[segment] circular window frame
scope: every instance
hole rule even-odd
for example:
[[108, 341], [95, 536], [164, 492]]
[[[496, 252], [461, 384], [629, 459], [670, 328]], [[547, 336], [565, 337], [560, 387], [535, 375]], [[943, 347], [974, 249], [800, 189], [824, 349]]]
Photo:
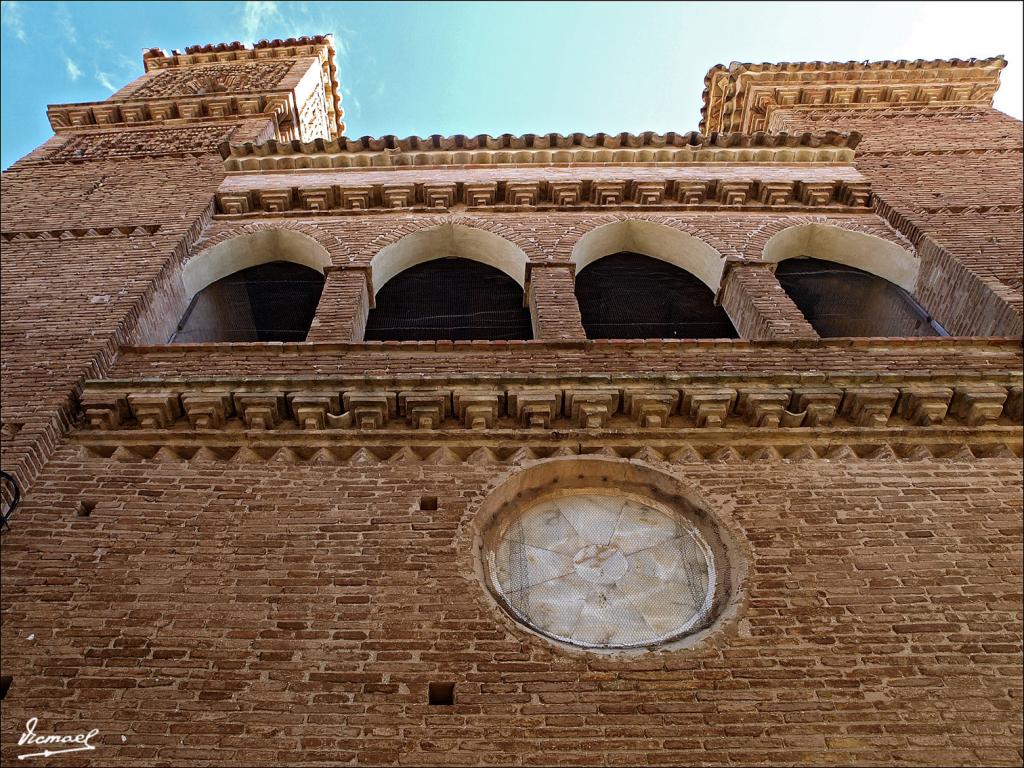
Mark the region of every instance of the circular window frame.
[[[698, 644], [737, 615], [746, 578], [746, 560], [733, 533], [693, 490], [671, 474], [645, 464], [603, 457], [575, 456], [543, 460], [526, 465], [500, 479], [481, 505], [473, 523], [474, 568], [489, 602], [507, 626], [543, 639], [547, 643], [569, 651], [606, 655], [637, 654], [686, 648]], [[487, 557], [510, 522], [536, 506], [559, 497], [583, 494], [624, 497], [652, 507], [671, 518], [680, 518], [697, 531], [710, 553], [709, 573], [714, 570], [713, 587], [709, 580], [710, 608], [699, 622], [651, 643], [627, 645], [591, 645], [562, 639], [535, 626], [515, 611], [495, 587], [496, 582]]]

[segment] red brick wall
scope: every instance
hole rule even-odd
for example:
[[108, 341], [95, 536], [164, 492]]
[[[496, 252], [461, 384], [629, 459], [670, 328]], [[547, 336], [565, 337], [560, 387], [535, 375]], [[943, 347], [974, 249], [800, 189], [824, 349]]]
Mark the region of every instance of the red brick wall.
[[[370, 213], [210, 219], [226, 172], [215, 150], [220, 141], [265, 139], [273, 128], [264, 119], [181, 130], [90, 131], [49, 141], [2, 176], [2, 462], [30, 488], [2, 540], [2, 674], [15, 677], [0, 717], [0, 752], [12, 763], [26, 718], [37, 716], [43, 733], [100, 729], [99, 748], [78, 761], [99, 765], [364, 763], [672, 764], [829, 763], [1021, 764], [1021, 426], [1009, 412], [989, 426], [910, 426], [775, 429], [727, 425], [715, 446], [671, 452], [620, 418], [611, 434], [576, 429], [471, 431], [322, 432], [317, 452], [267, 446], [285, 435], [240, 430], [198, 434], [181, 422], [162, 433], [133, 428], [99, 437], [81, 424], [76, 399], [84, 379], [181, 380], [199, 387], [219, 378], [313, 382], [343, 376], [365, 388], [449, 377], [556, 376], [692, 375], [761, 381], [776, 375], [812, 384], [849, 378], [889, 386], [930, 376], [1006, 382], [1019, 375], [1022, 349], [1017, 339], [817, 340], [765, 267], [733, 266], [718, 299], [750, 341], [587, 342], [572, 295], [571, 254], [580, 237], [600, 225], [630, 217], [658, 221], [699, 237], [728, 259], [758, 260], [769, 237], [786, 227], [815, 221], [858, 229], [917, 250], [923, 265], [919, 298], [957, 335], [1020, 333], [1020, 125], [990, 110], [970, 108], [921, 116], [790, 113], [781, 128], [854, 128], [866, 134], [856, 167], [874, 183], [876, 212], [775, 211]], [[521, 629], [496, 608], [476, 576], [471, 527], [488, 489], [534, 456], [582, 453], [656, 464], [693, 489], [739, 544], [747, 573], [738, 614], [691, 648], [618, 657], [566, 651]], [[516, 243], [531, 260], [530, 300], [539, 342], [361, 344], [366, 269], [379, 249], [420, 228], [454, 220], [487, 229]], [[162, 346], [185, 308], [181, 263], [229, 237], [266, 226], [299, 229], [324, 246], [333, 262], [309, 344]], [[426, 685], [456, 682], [455, 708], [427, 707]], [[424, 494], [440, 499], [437, 512], [417, 509]], [[95, 506], [89, 517], [75, 516], [82, 502]]]
[[779, 283], [774, 274], [764, 263], [751, 266], [737, 264], [728, 270], [724, 279], [720, 296], [721, 304], [731, 318], [741, 337], [754, 340], [769, 339], [779, 339], [818, 338], [818, 335]]
[[970, 326], [979, 334], [999, 327], [1004, 334], [1022, 334], [1022, 237], [1021, 216], [1024, 187], [1022, 123], [990, 108], [972, 106], [906, 110], [893, 109], [781, 110], [773, 116], [775, 130], [857, 130], [864, 135], [854, 164], [871, 180], [876, 209], [916, 245], [922, 258], [922, 278], [918, 298], [953, 334], [965, 334]]
[[167, 321], [168, 293], [155, 291], [169, 266], [183, 259], [209, 214], [212, 195], [222, 175], [221, 162], [211, 157], [173, 157], [42, 164], [20, 161], [2, 176], [2, 291], [0, 295], [0, 331], [4, 363], [2, 383], [3, 463], [27, 487], [73, 416], [73, 402], [81, 380], [102, 375], [116, 354], [117, 345], [130, 339], [142, 315], [147, 338], [166, 341], [179, 316]]
[[574, 294], [574, 271], [571, 264], [543, 265], [532, 269], [528, 285], [528, 300], [534, 324], [534, 339], [586, 339], [586, 333], [583, 327], [579, 306]]
[[[79, 762], [99, 765], [192, 764], [428, 763], [433, 764], [809, 764], [1020, 764], [1021, 469], [1019, 460], [664, 465], [706, 499], [749, 558], [744, 604], [738, 617], [692, 649], [617, 659], [564, 651], [518, 628], [493, 604], [475, 575], [469, 527], [487, 489], [511, 467], [486, 465], [309, 466], [126, 462], [86, 458], [68, 444], [51, 461], [3, 542], [4, 672], [15, 675], [2, 720], [3, 760], [14, 763], [14, 742], [26, 718], [39, 715], [56, 732], [100, 728], [97, 751]], [[427, 707], [426, 686], [431, 680], [456, 682], [456, 706]], [[75, 517], [74, 508], [82, 498], [97, 503], [90, 518]], [[437, 512], [419, 511], [420, 495], [437, 495]]]
[[990, 339], [963, 340], [925, 337], [893, 340], [787, 339], [770, 342], [752, 342], [743, 340], [587, 341], [376, 342], [352, 344], [243, 344], [183, 345], [124, 348], [109, 373], [109, 378], [132, 379], [209, 375], [226, 377], [267, 375], [298, 376], [314, 373], [326, 376], [354, 376], [366, 371], [378, 372], [390, 364], [393, 376], [447, 375], [470, 372], [575, 375], [589, 373], [670, 373], [779, 374], [787, 372], [866, 372], [895, 382], [913, 371], [950, 375], [976, 371], [984, 373], [1019, 371], [1022, 359], [1019, 341]]
[[343, 338], [349, 340], [362, 338], [370, 306], [370, 293], [366, 270], [361, 268], [351, 269], [336, 268], [329, 271], [326, 276], [324, 288], [313, 323], [306, 340], [312, 342]]

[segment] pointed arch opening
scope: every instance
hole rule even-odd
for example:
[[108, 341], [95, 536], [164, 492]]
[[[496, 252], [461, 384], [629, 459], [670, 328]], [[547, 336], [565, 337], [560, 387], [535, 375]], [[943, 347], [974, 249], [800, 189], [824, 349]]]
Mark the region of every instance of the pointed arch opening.
[[911, 293], [917, 281], [919, 262], [913, 254], [894, 243], [872, 235], [823, 224], [808, 224], [784, 230], [770, 239], [764, 249], [765, 260], [778, 263], [776, 274], [780, 284], [821, 337], [904, 337], [946, 335], [945, 331], [914, 298]]
[[572, 258], [577, 267], [575, 292], [587, 338], [633, 339], [650, 338], [735, 338], [739, 335], [725, 311], [715, 304], [715, 293], [720, 283], [724, 259], [718, 251], [694, 236], [676, 229], [649, 221], [625, 220], [602, 226], [584, 235], [573, 250]]
[[289, 230], [269, 229], [227, 240], [199, 254], [184, 264], [182, 279], [189, 303], [171, 339], [171, 343], [194, 342], [283, 342], [304, 341], [309, 330], [324, 286], [324, 270], [332, 262], [325, 248], [308, 236]]
[[375, 305], [368, 315], [364, 339], [373, 341], [452, 340], [515, 340], [532, 338], [532, 322], [524, 297], [527, 255], [510, 241], [488, 231], [456, 224], [448, 223], [411, 233], [381, 250], [370, 264], [375, 293]]

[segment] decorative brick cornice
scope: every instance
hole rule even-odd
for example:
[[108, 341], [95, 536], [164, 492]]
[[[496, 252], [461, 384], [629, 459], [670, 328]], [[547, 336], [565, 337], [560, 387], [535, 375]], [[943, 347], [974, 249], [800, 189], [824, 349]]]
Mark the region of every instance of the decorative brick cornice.
[[13, 242], [27, 240], [65, 240], [85, 238], [130, 237], [146, 237], [156, 235], [162, 226], [158, 224], [130, 224], [114, 227], [103, 227], [24, 231], [6, 231], [0, 232], [0, 239], [4, 242]]
[[164, 429], [337, 430], [394, 428], [403, 425], [410, 430], [461, 429], [598, 429], [617, 425], [624, 430], [729, 428], [737, 431], [843, 427], [904, 430], [910, 427], [957, 426], [972, 428], [1020, 424], [1022, 416], [1022, 376], [1010, 372], [984, 375], [904, 375], [880, 379], [877, 375], [823, 374], [810, 379], [793, 374], [757, 375], [700, 374], [654, 377], [613, 377], [475, 376], [463, 381], [459, 377], [399, 379], [268, 378], [139, 381], [107, 380], [86, 382], [81, 402], [86, 425], [97, 430]]
[[328, 213], [362, 212], [373, 209], [427, 212], [457, 208], [512, 211], [546, 209], [563, 210], [589, 209], [660, 208], [672, 210], [757, 210], [800, 211], [823, 208], [859, 212], [869, 207], [870, 188], [866, 181], [825, 180], [820, 181], [744, 179], [652, 180], [625, 178], [614, 180], [531, 181], [497, 180], [485, 183], [453, 182], [405, 182], [399, 177], [390, 183], [325, 185], [314, 182], [308, 186], [270, 187], [263, 189], [223, 189], [217, 193], [217, 213], [229, 216]]
[[281, 142], [273, 140], [261, 144], [221, 145], [221, 152], [228, 170], [265, 170], [307, 168], [387, 167], [392, 166], [591, 163], [772, 162], [850, 163], [861, 135], [854, 133], [719, 133], [706, 136], [696, 132], [659, 134], [646, 132], [641, 134], [549, 134], [453, 136], [406, 137], [389, 136], [370, 138]]
[[103, 127], [150, 126], [154, 124], [191, 124], [249, 117], [269, 117], [281, 122], [292, 116], [295, 108], [288, 92], [271, 93], [214, 94], [207, 96], [178, 97], [142, 100], [130, 98], [126, 100], [53, 105], [48, 106], [47, 113], [51, 128], [58, 134], [74, 129]]
[[332, 35], [319, 35], [284, 39], [262, 40], [250, 47], [238, 41], [227, 43], [189, 46], [183, 52], [176, 50], [169, 54], [155, 47], [144, 52], [143, 61], [146, 72], [164, 69], [204, 65], [228, 62], [238, 62], [315, 56], [320, 58], [324, 71], [324, 79], [327, 91], [326, 98], [332, 135], [338, 136], [344, 133], [345, 125], [342, 119], [344, 113], [341, 107], [341, 94]]
[[887, 109], [895, 106], [906, 108], [953, 103], [959, 105], [990, 105], [999, 84], [999, 73], [1006, 65], [1005, 58], [998, 56], [985, 59], [858, 62], [817, 62], [716, 65], [705, 78], [701, 131], [732, 131], [751, 132], [769, 129], [772, 112], [780, 108], [832, 108], [850, 105]]
[[1019, 460], [1021, 449], [1019, 434], [992, 433], [979, 438], [944, 430], [910, 430], [896, 438], [878, 430], [839, 431], [826, 438], [806, 434], [786, 441], [753, 435], [739, 438], [725, 430], [706, 430], [699, 434], [684, 433], [655, 440], [639, 440], [616, 433], [590, 434], [561, 433], [558, 440], [524, 431], [457, 441], [438, 435], [434, 440], [409, 442], [409, 435], [383, 431], [346, 440], [309, 438], [306, 434], [269, 434], [256, 441], [250, 435], [186, 437], [179, 434], [79, 432], [74, 438], [86, 459], [103, 459], [131, 463], [186, 463], [194, 465], [285, 464], [304, 466], [342, 465], [356, 469], [388, 465], [475, 465], [516, 466], [543, 459], [565, 456], [604, 456], [648, 463], [675, 465], [706, 463], [872, 462], [879, 463], [936, 461], [970, 463], [980, 460]]
[[[55, 105], [48, 106], [48, 117], [54, 132], [61, 133], [84, 128], [199, 124], [261, 116], [273, 120], [277, 132], [285, 137], [319, 135], [325, 130], [330, 138], [338, 137], [344, 129], [333, 47], [329, 36], [258, 43], [254, 48], [247, 48], [238, 43], [221, 46], [192, 47], [186, 54], [175, 51], [171, 56], [155, 48], [143, 54], [146, 73], [163, 71], [117, 92], [106, 101]], [[310, 95], [297, 96], [291, 84], [281, 84], [294, 64], [311, 58], [318, 59], [323, 70], [322, 84]], [[171, 78], [173, 82], [166, 85], [162, 78]]]

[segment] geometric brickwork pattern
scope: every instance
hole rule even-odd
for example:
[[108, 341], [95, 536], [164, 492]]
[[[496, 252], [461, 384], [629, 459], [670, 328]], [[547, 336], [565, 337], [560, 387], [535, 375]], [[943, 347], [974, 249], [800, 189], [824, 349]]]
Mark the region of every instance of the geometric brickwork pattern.
[[230, 93], [271, 90], [287, 75], [294, 62], [288, 61], [240, 63], [166, 70], [156, 75], [137, 89], [123, 96], [132, 99], [199, 95], [215, 93]]

